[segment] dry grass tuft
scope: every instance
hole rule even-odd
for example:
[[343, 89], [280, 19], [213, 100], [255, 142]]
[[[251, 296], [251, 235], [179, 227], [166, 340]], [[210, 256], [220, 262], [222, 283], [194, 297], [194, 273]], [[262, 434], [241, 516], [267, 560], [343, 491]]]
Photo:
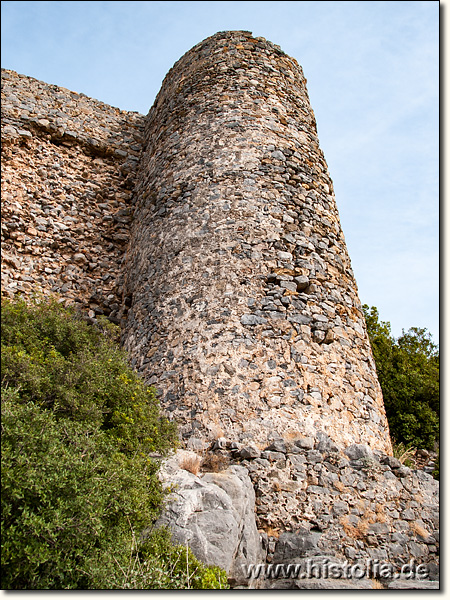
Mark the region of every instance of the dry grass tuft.
[[280, 530], [277, 528], [272, 528], [271, 526], [267, 526], [265, 529], [266, 534], [267, 532], [268, 537], [273, 537], [278, 539], [280, 534]]
[[362, 520], [356, 525], [349, 524], [348, 517], [343, 516], [340, 520], [340, 522], [347, 536], [353, 539], [361, 539], [365, 537], [369, 523], [365, 520]]
[[185, 470], [195, 475], [199, 473], [200, 469], [201, 459], [199, 456], [192, 454], [194, 455], [187, 455], [182, 457], [180, 463], [180, 467]]
[[201, 462], [201, 467], [203, 471], [212, 472], [216, 473], [224, 470], [228, 467], [230, 462], [228, 457], [221, 454], [217, 454], [213, 452], [207, 452], [203, 458]]
[[362, 520], [370, 524], [377, 522], [377, 515], [373, 511], [368, 508], [366, 508]]
[[272, 489], [277, 492], [281, 491], [282, 489], [281, 483], [278, 481], [274, 481], [272, 485]]
[[385, 512], [385, 507], [381, 504], [378, 503], [376, 506], [376, 521], [380, 523], [384, 523], [388, 520], [387, 516]]
[[408, 466], [413, 464], [413, 459], [417, 451], [416, 447], [408, 446], [401, 442], [402, 443], [396, 444], [394, 441], [393, 448], [393, 453], [394, 457], [398, 459], [402, 464]]
[[419, 524], [413, 521], [411, 522], [410, 523], [410, 527], [413, 532], [423, 538], [426, 539], [430, 536], [429, 532], [423, 527]]
[[379, 580], [371, 578], [372, 584], [372, 589], [385, 589], [385, 588], [381, 583]]

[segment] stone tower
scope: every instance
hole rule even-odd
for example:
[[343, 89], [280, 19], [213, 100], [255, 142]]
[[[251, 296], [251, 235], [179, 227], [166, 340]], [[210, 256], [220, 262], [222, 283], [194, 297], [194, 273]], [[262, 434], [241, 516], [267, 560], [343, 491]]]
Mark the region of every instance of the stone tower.
[[186, 446], [199, 450], [218, 437], [262, 445], [280, 437], [291, 440], [323, 432], [341, 446], [359, 442], [391, 454], [391, 448], [383, 401], [327, 166], [318, 141], [315, 121], [301, 67], [277, 46], [246, 31], [220, 32], [192, 48], [170, 70], [147, 118], [143, 154], [138, 168], [134, 196], [135, 212], [125, 264], [125, 304], [129, 308], [123, 339], [136, 367], [159, 389], [163, 408], [179, 425]]

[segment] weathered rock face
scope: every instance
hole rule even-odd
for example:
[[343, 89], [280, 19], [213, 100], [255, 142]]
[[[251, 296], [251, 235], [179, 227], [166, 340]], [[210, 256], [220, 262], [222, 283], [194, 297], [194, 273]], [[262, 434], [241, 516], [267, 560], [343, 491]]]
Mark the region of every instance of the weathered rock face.
[[58, 295], [67, 303], [77, 302], [94, 316], [103, 313], [115, 318], [123, 299], [119, 274], [125, 246], [129, 239], [129, 225], [132, 214], [130, 204], [134, 170], [141, 151], [143, 123], [143, 115], [119, 110], [85, 96], [20, 75], [12, 71], [2, 70], [2, 294], [11, 296], [19, 292], [25, 296], [38, 292]]
[[246, 469], [240, 466], [234, 466], [222, 472], [203, 474], [201, 478], [194, 473], [182, 468], [182, 464], [192, 459], [193, 453], [178, 451], [176, 455], [163, 463], [160, 473], [162, 481], [173, 490], [168, 500], [166, 511], [156, 524], [170, 527], [174, 540], [178, 543], [189, 546], [197, 557], [205, 563], [219, 566], [226, 570], [233, 582], [240, 582], [243, 573], [241, 565], [261, 562], [264, 558], [260, 537], [256, 527], [255, 516], [255, 497], [254, 490]]
[[146, 148], [140, 163], [134, 197], [136, 209], [126, 263], [126, 293], [132, 301], [125, 328], [124, 343], [148, 381], [160, 388], [163, 408], [180, 423], [184, 440], [192, 447], [202, 447], [221, 430], [231, 439], [264, 444], [273, 437], [315, 435], [317, 427], [342, 444], [361, 442], [388, 452], [392, 451], [381, 393], [327, 167], [321, 150], [301, 68], [276, 46], [247, 32], [224, 32], [205, 40], [182, 57], [168, 74], [146, 122]]

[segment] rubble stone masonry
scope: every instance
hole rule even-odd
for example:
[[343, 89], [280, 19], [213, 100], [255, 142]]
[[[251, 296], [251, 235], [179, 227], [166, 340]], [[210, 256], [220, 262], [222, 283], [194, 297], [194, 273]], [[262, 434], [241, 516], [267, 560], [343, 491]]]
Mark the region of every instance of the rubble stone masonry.
[[87, 97], [7, 70], [2, 71], [2, 293], [10, 297], [18, 293], [28, 296], [34, 293], [57, 294], [67, 303], [76, 303], [89, 311], [92, 317], [105, 313], [115, 320], [122, 297], [118, 275], [128, 241], [134, 171], [141, 152], [144, 117], [137, 113], [122, 111]]
[[221, 32], [194, 47], [171, 69], [146, 120], [145, 149], [139, 164], [134, 194], [135, 210], [126, 260], [126, 292], [129, 310], [123, 339], [138, 369], [160, 390], [163, 408], [181, 424], [182, 435], [192, 449], [200, 448], [218, 436], [264, 444], [282, 436], [293, 440], [320, 430], [341, 444], [364, 443], [381, 450], [391, 451], [382, 397], [325, 159], [319, 147], [315, 121], [301, 67], [274, 44], [245, 32]]
[[221, 435], [240, 442], [266, 443], [281, 436], [292, 440], [322, 431], [341, 444], [363, 443], [390, 453], [390, 442], [382, 397], [325, 159], [318, 143], [315, 121], [301, 67], [277, 46], [247, 32], [221, 32], [192, 48], [170, 71], [148, 116], [117, 109], [87, 97], [10, 71], [3, 71], [2, 112], [3, 169], [2, 184], [3, 293], [7, 295], [56, 294], [66, 303], [76, 303], [92, 317], [103, 314], [123, 326], [124, 343], [136, 368], [159, 390], [163, 409], [179, 423], [182, 436], [188, 447], [200, 449]]

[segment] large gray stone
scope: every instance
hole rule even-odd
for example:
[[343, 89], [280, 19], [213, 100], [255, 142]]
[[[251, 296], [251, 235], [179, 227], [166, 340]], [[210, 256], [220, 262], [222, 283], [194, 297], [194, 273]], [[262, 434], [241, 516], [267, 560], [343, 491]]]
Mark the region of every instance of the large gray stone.
[[439, 581], [423, 580], [406, 580], [398, 579], [388, 583], [387, 588], [394, 590], [439, 590], [440, 586]]
[[169, 526], [174, 542], [189, 546], [198, 559], [206, 564], [218, 566], [226, 570], [232, 580], [238, 583], [242, 576], [242, 564], [261, 562], [264, 558], [259, 534], [256, 527], [255, 516], [255, 497], [254, 490], [246, 469], [241, 466], [233, 466], [219, 473], [207, 473], [202, 476], [198, 476], [180, 467], [189, 453], [179, 450], [175, 456], [163, 462], [160, 471], [160, 476], [165, 486], [170, 486], [171, 492], [163, 514], [157, 522], [158, 526]]
[[304, 449], [309, 450], [314, 448], [314, 439], [311, 437], [307, 437], [296, 440], [294, 443], [297, 446]]
[[279, 589], [288, 589], [319, 590], [349, 590], [370, 589], [374, 589], [373, 582], [369, 579], [366, 578], [362, 579], [293, 579], [283, 579], [272, 581], [265, 585], [266, 589], [270, 589], [274, 590]]
[[296, 559], [317, 554], [319, 550], [318, 546], [318, 542], [321, 536], [321, 532], [312, 532], [302, 528], [295, 533], [287, 532], [281, 534], [276, 545], [273, 561], [275, 563], [284, 563], [291, 562]]
[[386, 455], [380, 459], [381, 464], [385, 464], [389, 466], [392, 469], [397, 469], [401, 467], [401, 462], [396, 458], [392, 456]]
[[244, 447], [240, 450], [239, 455], [244, 459], [251, 459], [258, 458], [261, 456], [261, 452], [255, 447], [251, 445], [249, 445]]
[[299, 277], [294, 277], [294, 281], [297, 287], [297, 291], [302, 291], [308, 287], [309, 283], [309, 278], [305, 276], [297, 276]]
[[265, 451], [269, 451], [283, 453], [285, 454], [287, 451], [286, 442], [282, 439], [277, 439], [272, 442], [266, 449], [265, 447]]
[[266, 323], [267, 319], [264, 318], [253, 314], [243, 314], [240, 320], [242, 325], [252, 326]]
[[261, 587], [265, 589], [321, 589], [325, 590], [342, 589], [373, 589], [373, 582], [365, 576], [363, 564], [353, 575], [349, 570], [349, 563], [336, 558], [335, 556], [321, 554], [310, 557], [291, 560], [290, 565], [278, 563], [265, 568], [265, 578]]
[[407, 477], [408, 476], [412, 474], [412, 470], [404, 465], [401, 465], [400, 467], [394, 470], [395, 475], [399, 478]]
[[349, 506], [347, 502], [341, 501], [337, 500], [339, 501], [334, 502], [332, 509], [333, 514], [339, 515], [343, 515], [348, 513], [349, 511]]
[[377, 522], [368, 525], [367, 532], [369, 534], [378, 534], [383, 535], [389, 533], [390, 529], [388, 524], [386, 523], [381, 522]]
[[321, 452], [317, 450], [309, 450], [307, 453], [307, 459], [308, 463], [310, 463], [314, 464], [323, 461], [323, 456]]
[[331, 439], [328, 435], [321, 431], [317, 431], [317, 439], [316, 450], [323, 452], [338, 452], [338, 447]]
[[345, 449], [345, 453], [349, 458], [350, 460], [367, 459], [374, 459], [373, 454], [371, 450], [368, 445], [362, 444], [352, 444]]

